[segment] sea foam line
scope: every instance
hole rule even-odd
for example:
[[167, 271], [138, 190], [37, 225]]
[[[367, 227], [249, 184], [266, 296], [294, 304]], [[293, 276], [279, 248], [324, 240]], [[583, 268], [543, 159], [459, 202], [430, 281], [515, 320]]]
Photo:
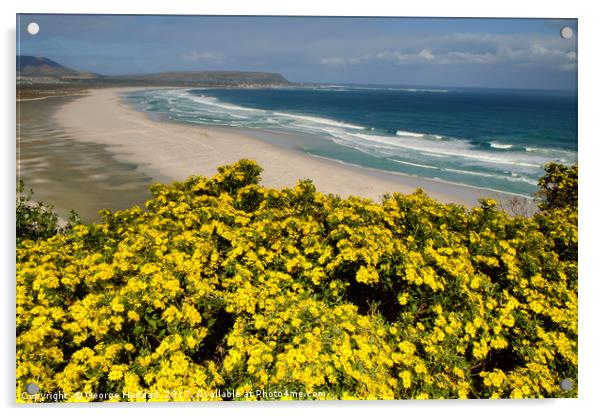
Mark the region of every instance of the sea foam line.
[[412, 137], [425, 137], [425, 134], [421, 133], [417, 133], [400, 130], [397, 130], [395, 134], [398, 136], [405, 137], [407, 136]]
[[448, 172], [477, 176], [491, 178], [499, 180], [504, 180], [512, 182], [521, 182], [528, 183], [532, 185], [537, 185], [537, 181], [524, 177], [520, 175], [512, 176], [498, 175], [481, 172], [457, 169], [427, 165], [420, 164], [397, 160], [397, 159], [388, 158], [388, 160], [401, 164], [408, 165], [425, 168], [438, 170]]
[[359, 130], [364, 130], [364, 127], [342, 122], [337, 121], [330, 119], [312, 116], [307, 116], [287, 113], [279, 112], [273, 112], [273, 115], [287, 117], [296, 119], [306, 121], [333, 126], [352, 129]]
[[511, 144], [504, 144], [495, 142], [491, 142], [489, 143], [490, 147], [498, 149], [508, 149], [513, 148], [513, 145]]

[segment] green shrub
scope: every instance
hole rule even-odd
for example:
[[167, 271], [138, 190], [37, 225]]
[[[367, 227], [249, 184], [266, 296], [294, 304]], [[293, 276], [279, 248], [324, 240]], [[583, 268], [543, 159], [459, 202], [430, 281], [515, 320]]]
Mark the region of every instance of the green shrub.
[[55, 212], [53, 206], [39, 201], [32, 200], [33, 190], [29, 189], [25, 194], [25, 186], [21, 178], [17, 185], [16, 210], [16, 241], [18, 245], [25, 240], [34, 240], [45, 239], [58, 233], [67, 231], [75, 225], [80, 224], [81, 220], [78, 214], [72, 210], [68, 221], [61, 226], [59, 223], [59, 218]]

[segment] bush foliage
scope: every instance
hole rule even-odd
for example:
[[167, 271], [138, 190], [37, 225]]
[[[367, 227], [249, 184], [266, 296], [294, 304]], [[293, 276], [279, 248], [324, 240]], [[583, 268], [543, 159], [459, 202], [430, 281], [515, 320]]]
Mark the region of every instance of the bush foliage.
[[30, 188], [26, 193], [23, 181], [20, 180], [17, 185], [16, 212], [16, 240], [17, 244], [24, 240], [36, 240], [46, 238], [56, 234], [58, 229], [58, 217], [54, 211], [52, 206], [39, 202], [32, 201], [33, 192]]
[[81, 220], [77, 213], [72, 210], [68, 221], [61, 226], [58, 215], [54, 211], [54, 206], [42, 202], [32, 200], [34, 190], [30, 189], [25, 193], [25, 186], [23, 181], [20, 179], [17, 185], [16, 200], [16, 243], [18, 244], [25, 240], [32, 240], [45, 239], [59, 233], [67, 231], [75, 225], [80, 224]]
[[551, 163], [545, 166], [545, 175], [540, 179], [538, 184], [540, 189], [538, 194], [541, 199], [540, 208], [543, 210], [548, 210], [556, 208], [571, 208], [577, 210], [578, 204], [578, 167], [576, 164], [572, 166], [566, 166], [555, 163]]
[[576, 169], [550, 167], [545, 182], [559, 185], [548, 189], [540, 212], [531, 217], [509, 216], [488, 199], [473, 209], [435, 202], [420, 191], [410, 195], [392, 194], [379, 203], [358, 197], [342, 198], [317, 192], [310, 180], [300, 181], [294, 189], [270, 190], [258, 185], [261, 169], [252, 161], [243, 160], [221, 169], [213, 178], [195, 177], [168, 185], [154, 185], [145, 211], [139, 207], [117, 212], [102, 211], [102, 223], [75, 226], [67, 232], [36, 241], [24, 241], [17, 247], [17, 392], [19, 401], [27, 383], [36, 382], [43, 392], [64, 392], [70, 400], [96, 400], [89, 393], [126, 392], [130, 395], [113, 400], [145, 400], [157, 397], [135, 395], [140, 392], [160, 392], [159, 400], [221, 400], [196, 393], [232, 389], [244, 399], [257, 399], [256, 390], [284, 392], [323, 392], [316, 398], [344, 399], [577, 397], [577, 389], [562, 392], [558, 383], [567, 377], [577, 382], [577, 212], [573, 190], [560, 185], [576, 186]]

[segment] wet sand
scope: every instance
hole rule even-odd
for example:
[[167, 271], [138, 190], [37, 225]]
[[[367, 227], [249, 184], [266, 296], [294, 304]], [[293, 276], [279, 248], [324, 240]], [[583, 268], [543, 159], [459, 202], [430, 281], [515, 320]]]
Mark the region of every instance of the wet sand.
[[54, 205], [59, 217], [68, 218], [70, 209], [74, 209], [86, 221], [93, 221], [99, 219], [97, 212], [104, 207], [113, 210], [124, 209], [136, 204], [141, 204], [151, 197], [148, 187], [155, 180], [140, 171], [135, 164], [117, 161], [112, 153], [108, 152], [105, 145], [78, 141], [74, 135], [55, 121], [54, 114], [59, 108], [78, 99], [78, 95], [30, 100], [22, 100], [17, 103], [17, 177], [24, 181], [26, 189], [34, 189], [33, 199]]

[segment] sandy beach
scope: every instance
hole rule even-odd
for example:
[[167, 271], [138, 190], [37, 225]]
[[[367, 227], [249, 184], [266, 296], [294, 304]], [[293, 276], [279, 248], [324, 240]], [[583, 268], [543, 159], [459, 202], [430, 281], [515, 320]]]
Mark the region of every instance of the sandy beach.
[[188, 125], [181, 123], [158, 121], [122, 102], [119, 94], [140, 88], [108, 88], [91, 90], [89, 94], [71, 101], [59, 108], [54, 115], [54, 120], [65, 129], [74, 140], [102, 145], [120, 161], [137, 165], [142, 172], [157, 181], [182, 180], [191, 175], [213, 176], [219, 166], [232, 163], [242, 158], [254, 159], [263, 167], [262, 182], [264, 186], [277, 188], [294, 186], [299, 179], [311, 178], [320, 192], [337, 194], [342, 196], [357, 195], [378, 200], [383, 194], [396, 192], [410, 193], [419, 187], [441, 202], [451, 202], [474, 206], [482, 196], [504, 201], [512, 195], [466, 186], [361, 168], [307, 155], [300, 151], [288, 150], [262, 141], [244, 134], [244, 130]]

